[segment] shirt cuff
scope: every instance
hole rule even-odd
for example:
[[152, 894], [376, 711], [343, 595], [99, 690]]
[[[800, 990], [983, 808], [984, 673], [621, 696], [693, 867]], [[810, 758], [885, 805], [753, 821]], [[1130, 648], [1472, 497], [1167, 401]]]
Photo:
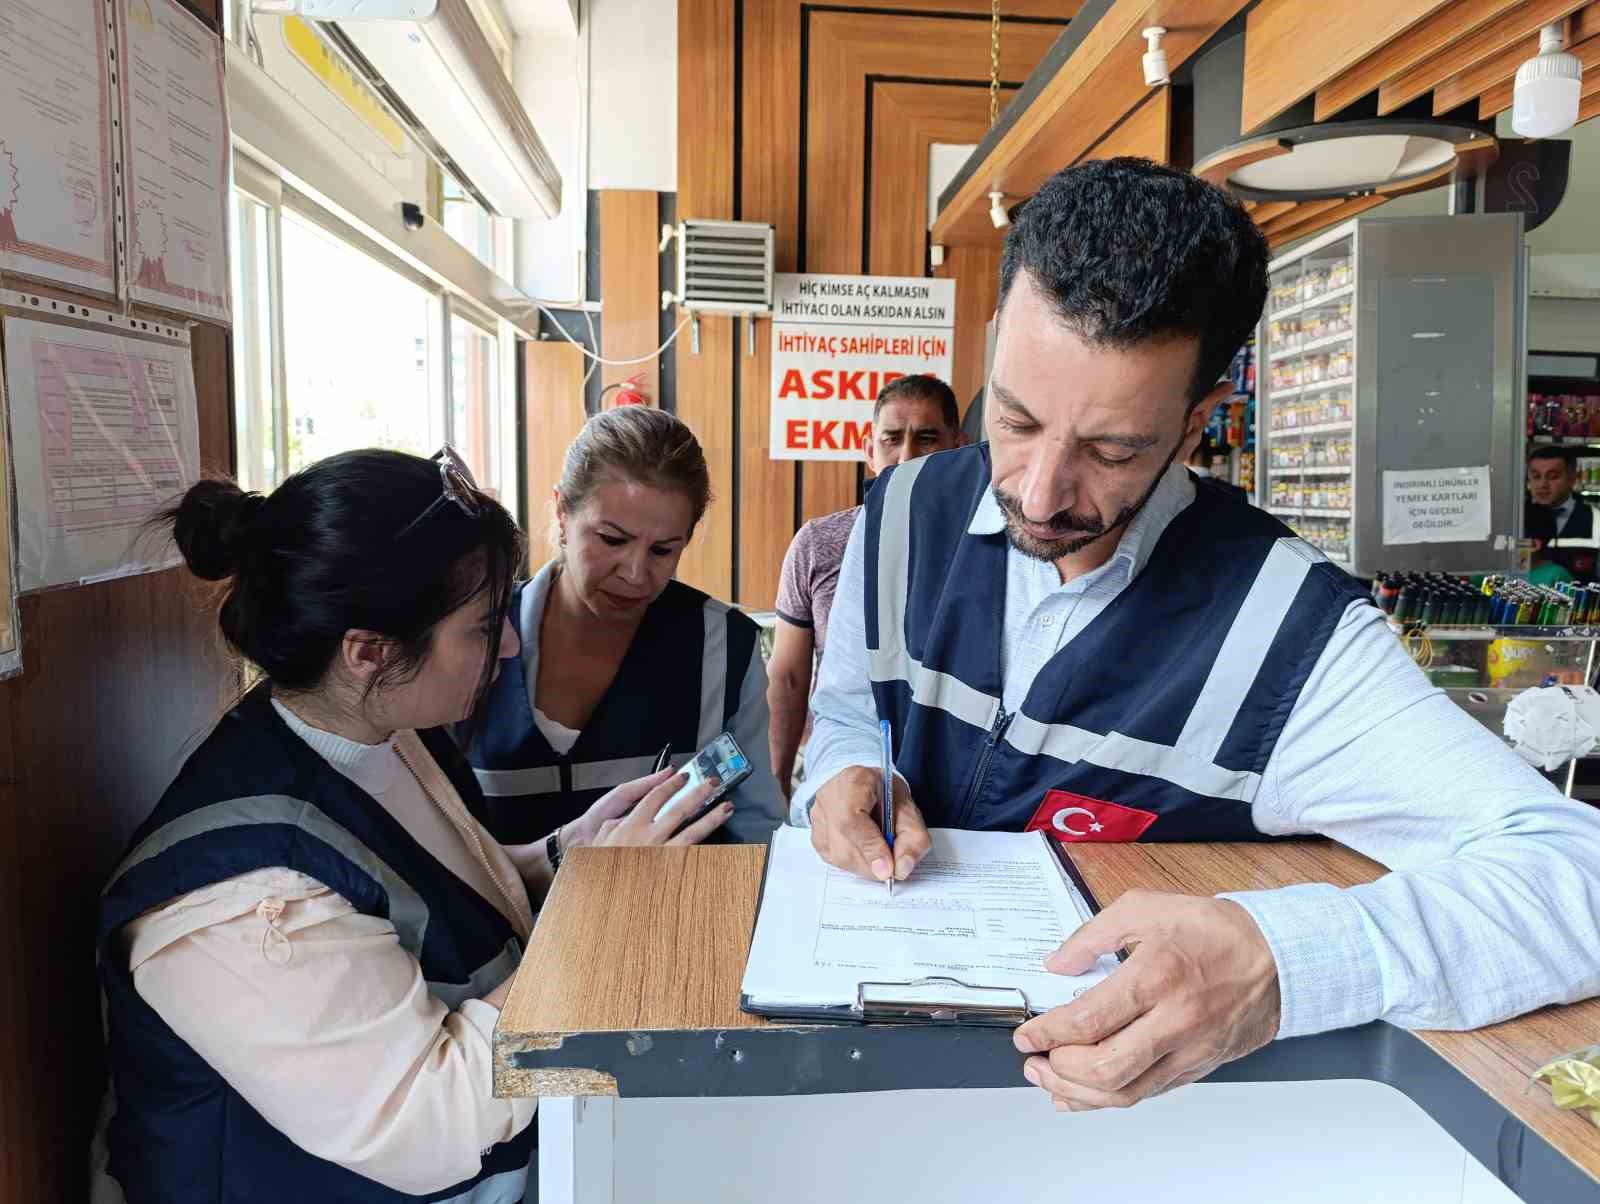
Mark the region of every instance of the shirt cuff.
[[1279, 1038], [1303, 1036], [1363, 1024], [1379, 1017], [1383, 1009], [1382, 979], [1378, 959], [1359, 907], [1346, 891], [1328, 884], [1304, 884], [1267, 891], [1231, 892], [1216, 896], [1239, 904], [1251, 915], [1267, 942], [1277, 965], [1280, 1004]]
[[480, 999], [469, 999], [462, 1002], [457, 1010], [459, 1015], [479, 1032], [492, 1049], [494, 1042], [495, 1030], [501, 1011]]

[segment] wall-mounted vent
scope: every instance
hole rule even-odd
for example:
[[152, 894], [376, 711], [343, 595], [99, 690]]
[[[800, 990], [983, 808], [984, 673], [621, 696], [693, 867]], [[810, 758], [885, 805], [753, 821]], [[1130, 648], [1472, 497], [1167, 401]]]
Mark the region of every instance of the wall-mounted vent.
[[774, 226], [764, 223], [702, 220], [686, 220], [674, 228], [664, 228], [664, 240], [677, 237], [677, 292], [671, 299], [693, 314], [722, 314], [745, 315], [770, 313], [772, 307], [774, 263]]

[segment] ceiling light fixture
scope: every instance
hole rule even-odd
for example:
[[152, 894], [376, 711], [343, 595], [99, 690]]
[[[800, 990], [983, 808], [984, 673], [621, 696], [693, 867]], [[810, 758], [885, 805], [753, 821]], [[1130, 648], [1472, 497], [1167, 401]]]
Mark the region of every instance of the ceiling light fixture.
[[1566, 41], [1561, 21], [1544, 26], [1541, 31], [1539, 53], [1519, 66], [1515, 79], [1512, 127], [1520, 135], [1527, 138], [1546, 138], [1565, 132], [1576, 123], [1579, 112], [1582, 83], [1582, 63], [1575, 55], [1565, 52]]
[[1148, 49], [1143, 55], [1142, 60], [1145, 84], [1152, 87], [1170, 84], [1170, 74], [1167, 56], [1162, 46], [1162, 41], [1167, 31], [1163, 26], [1153, 26], [1144, 29], [1141, 35], [1146, 41]]
[[990, 219], [996, 229], [1003, 229], [1009, 226], [1011, 220], [1004, 204], [1004, 192], [996, 190], [988, 193], [990, 204], [989, 213]]

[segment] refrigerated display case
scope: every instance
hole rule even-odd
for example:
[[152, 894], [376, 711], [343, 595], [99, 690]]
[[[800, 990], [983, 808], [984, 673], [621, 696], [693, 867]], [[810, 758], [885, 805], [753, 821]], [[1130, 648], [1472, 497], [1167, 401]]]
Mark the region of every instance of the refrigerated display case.
[[[1524, 302], [1521, 217], [1499, 214], [1407, 219], [1358, 219], [1335, 228], [1271, 262], [1268, 302], [1258, 334], [1257, 500], [1346, 570], [1367, 577], [1379, 568], [1456, 572], [1497, 571], [1513, 567], [1520, 530], [1522, 337]], [[1383, 525], [1384, 473], [1486, 466], [1490, 481], [1490, 528], [1480, 539], [1387, 544]]]

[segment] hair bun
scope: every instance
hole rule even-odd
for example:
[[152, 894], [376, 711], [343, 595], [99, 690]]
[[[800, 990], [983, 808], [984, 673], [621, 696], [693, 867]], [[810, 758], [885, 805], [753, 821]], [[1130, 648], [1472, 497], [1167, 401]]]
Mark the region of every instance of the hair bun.
[[202, 480], [188, 490], [176, 507], [173, 525], [173, 536], [191, 572], [205, 580], [222, 580], [234, 575], [238, 568], [243, 540], [253, 528], [257, 513], [266, 500], [262, 494], [244, 492], [234, 482], [225, 480]]

